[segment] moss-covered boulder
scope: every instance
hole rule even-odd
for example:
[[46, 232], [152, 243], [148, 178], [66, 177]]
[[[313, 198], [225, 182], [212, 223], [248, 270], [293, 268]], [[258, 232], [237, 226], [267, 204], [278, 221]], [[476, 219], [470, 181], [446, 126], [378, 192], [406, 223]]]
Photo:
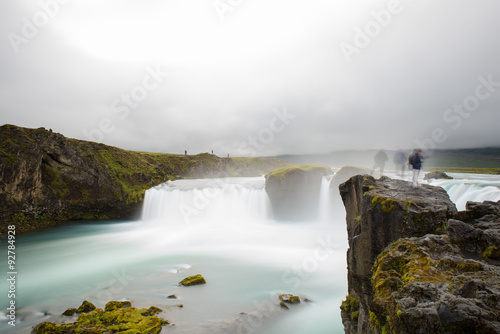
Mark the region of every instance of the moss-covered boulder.
[[77, 313], [77, 309], [75, 308], [69, 308], [63, 312], [62, 315], [67, 316], [72, 316], [76, 314]]
[[185, 278], [179, 282], [179, 285], [187, 286], [191, 286], [196, 285], [206, 284], [206, 280], [205, 279], [201, 274], [197, 274], [197, 275], [190, 276]]
[[76, 313], [87, 313], [92, 311], [96, 309], [96, 306], [90, 302], [85, 300], [86, 301], [83, 301], [81, 305], [76, 311]]
[[295, 295], [289, 294], [282, 294], [278, 296], [280, 300], [286, 303], [293, 304], [297, 304], [301, 302], [300, 297]]
[[44, 322], [35, 327], [34, 333], [39, 334], [80, 333], [94, 333], [98, 334], [121, 333], [155, 334], [159, 333], [164, 325], [168, 324], [168, 321], [163, 320], [152, 314], [157, 313], [160, 309], [153, 307], [146, 309], [139, 309], [132, 307], [122, 307], [114, 308], [114, 306], [119, 306], [119, 304], [112, 304], [109, 308], [108, 312], [98, 308], [89, 313], [81, 313], [76, 322], [69, 324], [57, 324], [49, 322]]
[[318, 217], [319, 197], [322, 178], [333, 173], [330, 167], [321, 165], [307, 164], [276, 169], [265, 175], [266, 179], [265, 189], [270, 198], [275, 218], [281, 220], [291, 220], [293, 221], [315, 219]]
[[130, 301], [109, 301], [105, 306], [105, 312], [109, 312], [115, 310], [115, 309], [131, 307], [132, 305]]

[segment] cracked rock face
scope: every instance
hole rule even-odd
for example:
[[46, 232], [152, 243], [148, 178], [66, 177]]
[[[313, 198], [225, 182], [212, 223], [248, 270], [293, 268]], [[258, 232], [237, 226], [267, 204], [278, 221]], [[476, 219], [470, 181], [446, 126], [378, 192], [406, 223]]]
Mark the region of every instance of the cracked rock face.
[[[500, 333], [499, 323], [500, 311], [500, 272], [497, 259], [500, 211], [500, 202], [468, 203], [466, 211], [457, 213], [456, 208], [442, 188], [429, 186], [414, 188], [407, 182], [383, 178], [376, 180], [367, 175], [353, 177], [339, 187], [346, 208], [349, 249], [347, 254], [349, 295], [342, 308], [342, 317], [346, 333], [376, 333], [385, 332], [408, 333], [446, 333], [469, 332]], [[356, 300], [357, 308], [347, 307], [353, 304], [352, 300]]]

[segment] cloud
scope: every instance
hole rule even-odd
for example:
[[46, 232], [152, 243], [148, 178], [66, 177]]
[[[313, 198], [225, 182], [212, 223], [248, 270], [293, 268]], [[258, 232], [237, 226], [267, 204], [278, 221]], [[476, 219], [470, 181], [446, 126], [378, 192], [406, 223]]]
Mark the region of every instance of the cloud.
[[[41, 1], [37, 3], [21, 0], [0, 5], [0, 34], [6, 37], [0, 41], [0, 112], [3, 122], [32, 127], [44, 126], [78, 139], [99, 139], [108, 144], [135, 150], [181, 153], [186, 149], [193, 153], [211, 151], [242, 155], [249, 154], [248, 144], [260, 155], [295, 153], [319, 153], [342, 149], [413, 147], [430, 138], [435, 129], [442, 129], [446, 139], [434, 144], [439, 148], [447, 148], [500, 145], [495, 124], [499, 124], [500, 86], [459, 124], [445, 120], [446, 111], [475, 93], [479, 78], [491, 76], [495, 82], [500, 82], [500, 45], [492, 39], [500, 24], [496, 16], [500, 9], [500, 3], [484, 0], [471, 3], [465, 0], [428, 1], [307, 1], [303, 0], [242, 2], [225, 12], [223, 21], [211, 1], [106, 1]], [[17, 54], [8, 36], [13, 33], [23, 37], [24, 25], [43, 19], [44, 7], [40, 4], [51, 4], [52, 15], [26, 43], [19, 44]], [[142, 90], [149, 66], [170, 73], [155, 89]], [[274, 111], [284, 109], [295, 116], [281, 131], [272, 131]], [[117, 112], [116, 105], [125, 95], [132, 96], [133, 108], [129, 106], [127, 112]], [[347, 58], [341, 48], [342, 42], [357, 47], [358, 51]], [[365, 34], [365, 45], [355, 44], [364, 38], [358, 34]], [[251, 138], [257, 138], [256, 146], [249, 144]], [[389, 16], [391, 6], [399, 9]]]

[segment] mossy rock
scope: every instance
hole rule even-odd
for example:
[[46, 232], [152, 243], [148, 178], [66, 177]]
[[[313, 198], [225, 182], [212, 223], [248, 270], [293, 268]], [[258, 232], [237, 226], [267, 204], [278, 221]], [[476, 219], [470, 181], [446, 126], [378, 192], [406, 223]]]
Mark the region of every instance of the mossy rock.
[[191, 286], [196, 285], [206, 284], [206, 280], [205, 279], [201, 274], [196, 274], [198, 275], [190, 276], [185, 278], [179, 282], [179, 285], [187, 286]]
[[106, 312], [98, 308], [89, 313], [81, 313], [76, 322], [69, 324], [56, 324], [49, 322], [44, 322], [35, 327], [34, 333], [39, 334], [87, 333], [106, 334], [112, 333], [143, 334], [156, 334], [160, 332], [163, 326], [169, 322], [151, 314], [161, 312], [161, 310], [153, 306], [148, 309], [139, 309], [132, 307], [126, 307], [127, 303], [125, 302], [125, 307], [113, 308], [119, 306], [118, 302], [114, 302], [107, 307], [112, 310]]
[[76, 308], [69, 308], [63, 312], [62, 315], [67, 316], [71, 316], [76, 315], [74, 314], [78, 311], [77, 310]]
[[109, 312], [115, 310], [115, 309], [131, 307], [132, 306], [130, 301], [109, 301], [105, 306], [105, 312]]
[[77, 310], [76, 313], [87, 313], [92, 311], [96, 309], [96, 306], [93, 304], [85, 300], [82, 304]]
[[287, 303], [292, 304], [296, 304], [300, 303], [300, 298], [301, 297], [290, 294], [281, 294], [280, 296], [279, 294], [279, 299], [284, 302]]
[[146, 312], [140, 313], [144, 316], [152, 316], [160, 313], [164, 311], [158, 307], [152, 306], [150, 308], [145, 311]]

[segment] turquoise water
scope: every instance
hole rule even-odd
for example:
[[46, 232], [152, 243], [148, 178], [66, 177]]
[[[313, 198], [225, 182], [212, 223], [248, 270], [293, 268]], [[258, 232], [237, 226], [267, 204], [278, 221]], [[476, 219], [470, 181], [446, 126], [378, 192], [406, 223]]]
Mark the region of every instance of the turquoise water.
[[[345, 212], [331, 212], [329, 192], [322, 190], [320, 221], [278, 222], [273, 219], [262, 178], [176, 181], [147, 191], [142, 220], [118, 223], [78, 222], [37, 233], [18, 236], [16, 240], [16, 264], [18, 272], [16, 286], [16, 327], [9, 326], [6, 316], [8, 286], [6, 278], [0, 281], [1, 300], [0, 333], [30, 333], [33, 326], [43, 321], [75, 321], [59, 316], [66, 308], [79, 306], [84, 299], [102, 308], [108, 300], [129, 300], [137, 307], [157, 306], [165, 311], [159, 315], [174, 324], [164, 328], [163, 333], [205, 333], [307, 334], [343, 333], [339, 307], [347, 292], [346, 263], [347, 237], [345, 227]], [[500, 199], [500, 176], [452, 174], [456, 179], [435, 181], [431, 184], [443, 186], [461, 210], [467, 200]], [[279, 307], [278, 293], [292, 293], [311, 300], [284, 310]], [[207, 279], [207, 285], [186, 288], [177, 285], [182, 278], [199, 273]], [[7, 277], [7, 240], [0, 240], [0, 271]], [[166, 298], [174, 293], [178, 299]], [[327, 179], [322, 186], [328, 186]]]
[[[347, 291], [345, 261], [346, 241], [345, 224], [341, 218], [335, 222], [306, 222], [296, 223], [278, 222], [269, 217], [268, 205], [262, 179], [258, 179], [228, 180], [218, 185], [220, 192], [213, 190], [207, 206], [198, 205], [198, 213], [187, 223], [176, 209], [182, 204], [195, 207], [200, 189], [212, 187], [196, 181], [179, 182], [183, 193], [162, 189], [145, 204], [151, 210], [167, 205], [174, 210], [161, 210], [152, 215], [146, 212], [144, 220], [138, 222], [116, 223], [77, 223], [39, 233], [19, 236], [16, 245], [18, 280], [16, 302], [18, 306], [16, 327], [9, 326], [4, 314], [1, 323], [1, 333], [29, 333], [33, 325], [46, 320], [61, 321], [60, 315], [66, 308], [79, 306], [84, 299], [102, 308], [108, 300], [129, 300], [137, 307], [157, 306], [165, 310], [160, 316], [175, 324], [164, 328], [162, 332], [185, 333], [342, 333], [339, 306]], [[278, 293], [292, 293], [311, 300], [284, 310], [279, 307]], [[207, 279], [207, 285], [186, 288], [177, 286], [181, 278], [199, 273]], [[6, 291], [6, 285], [2, 282], [1, 291]], [[168, 299], [174, 293], [179, 299]], [[8, 305], [2, 299], [2, 310]], [[248, 208], [258, 211], [254, 216]], [[2, 241], [2, 252], [7, 245]], [[6, 271], [2, 262], [2, 273]]]

